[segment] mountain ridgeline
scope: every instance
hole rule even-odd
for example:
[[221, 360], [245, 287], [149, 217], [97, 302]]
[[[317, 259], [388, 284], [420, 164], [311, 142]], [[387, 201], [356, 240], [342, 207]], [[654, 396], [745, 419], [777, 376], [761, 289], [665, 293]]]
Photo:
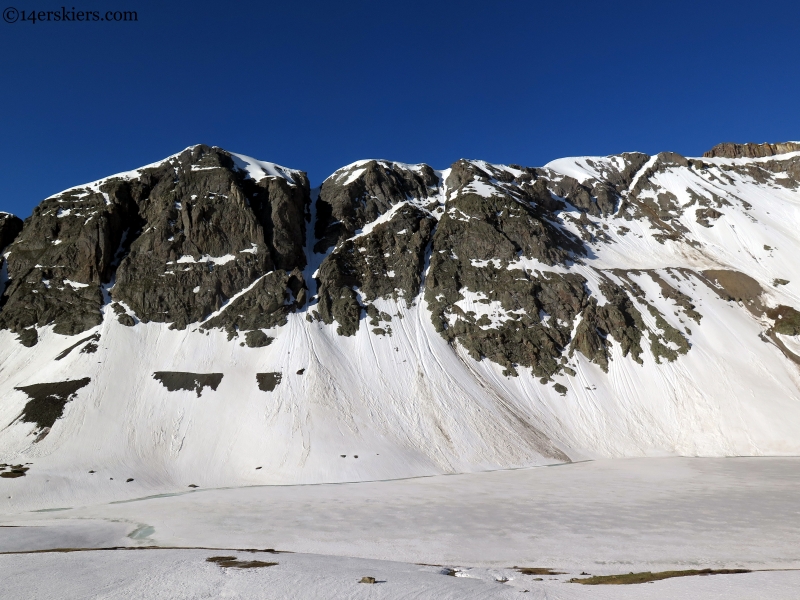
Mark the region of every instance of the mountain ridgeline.
[[120, 480], [138, 486], [137, 495], [200, 487], [372, 480], [559, 463], [590, 458], [675, 454], [708, 456], [800, 454], [800, 261], [800, 144], [723, 144], [694, 159], [671, 153], [562, 158], [538, 168], [461, 159], [445, 170], [384, 160], [364, 160], [342, 167], [313, 189], [305, 173], [209, 146], [194, 146], [154, 164], [73, 188], [45, 199], [25, 221], [0, 212], [0, 464], [24, 465], [3, 481], [44, 491], [50, 478], [68, 476], [110, 499], [121, 497]]
[[[640, 363], [647, 351], [658, 361], [672, 361], [691, 350], [690, 327], [702, 318], [693, 301], [674, 281], [693, 280], [729, 295], [723, 280], [676, 262], [663, 270], [604, 266], [597, 256], [632, 233], [631, 222], [647, 229], [655, 243], [702, 252], [704, 243], [686, 223], [688, 217], [704, 229], [713, 229], [728, 210], [750, 211], [750, 202], [720, 186], [744, 177], [760, 185], [795, 191], [800, 187], [800, 162], [798, 143], [753, 145], [721, 144], [697, 160], [666, 152], [653, 157], [636, 152], [583, 161], [570, 169], [506, 166], [461, 159], [445, 171], [378, 160], [361, 161], [335, 172], [312, 194], [306, 174], [199, 144], [156, 164], [63, 192], [44, 200], [24, 223], [7, 213], [0, 214], [0, 245], [4, 248], [0, 328], [14, 332], [22, 345], [35, 346], [42, 327], [69, 337], [97, 328], [108, 314], [129, 328], [156, 321], [175, 329], [225, 329], [229, 340], [242, 336], [250, 347], [270, 343], [264, 330], [279, 331], [290, 313], [303, 312], [307, 320], [334, 325], [339, 336], [352, 336], [364, 326], [377, 335], [391, 336], [394, 317], [381, 308], [381, 299], [402, 300], [408, 307], [424, 302], [434, 329], [451, 345], [461, 345], [475, 360], [490, 359], [511, 376], [526, 368], [545, 383], [558, 373], [575, 374], [567, 359], [577, 352], [607, 371], [615, 342], [624, 356]], [[672, 304], [679, 323], [665, 316], [636, 280], [644, 274]], [[658, 182], [660, 178], [689, 175], [709, 184], [703, 191], [686, 185], [684, 200]], [[800, 316], [791, 305], [780, 307], [788, 322]], [[771, 157], [760, 162], [716, 159]]]

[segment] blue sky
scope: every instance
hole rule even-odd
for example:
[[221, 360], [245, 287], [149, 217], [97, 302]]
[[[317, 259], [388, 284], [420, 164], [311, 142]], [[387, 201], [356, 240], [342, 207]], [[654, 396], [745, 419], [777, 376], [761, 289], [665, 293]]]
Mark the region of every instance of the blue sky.
[[[537, 166], [562, 156], [672, 150], [692, 157], [722, 141], [783, 141], [800, 139], [800, 3], [777, 0], [769, 3], [723, 2], [415, 2], [176, 2], [112, 1], [69, 4], [77, 10], [136, 10], [137, 23], [0, 23], [0, 108], [3, 119], [0, 153], [0, 209], [26, 216], [41, 199], [64, 188], [152, 162], [196, 143], [205, 143], [307, 171], [314, 185], [340, 166], [361, 158], [384, 158], [445, 168], [460, 157]], [[61, 10], [61, 3], [45, 0], [5, 0], [19, 10]]]

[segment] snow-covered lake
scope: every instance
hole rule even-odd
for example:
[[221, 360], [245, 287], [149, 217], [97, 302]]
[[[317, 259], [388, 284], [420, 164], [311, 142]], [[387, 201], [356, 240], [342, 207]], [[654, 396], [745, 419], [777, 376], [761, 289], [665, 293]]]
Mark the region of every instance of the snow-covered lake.
[[[364, 483], [197, 490], [181, 494], [33, 512], [8, 509], [0, 516], [0, 551], [13, 552], [59, 548], [158, 547], [212, 549], [116, 550], [66, 553], [7, 554], [0, 557], [4, 583], [0, 597], [75, 598], [237, 597], [250, 598], [515, 598], [524, 590], [539, 598], [746, 598], [797, 599], [800, 585], [800, 531], [800, 458], [650, 458], [586, 462], [560, 466]], [[630, 586], [582, 586], [565, 582], [585, 572], [593, 575], [699, 568], [747, 568], [757, 573], [682, 578]], [[205, 559], [216, 555], [275, 562], [277, 566], [252, 569], [223, 568]], [[511, 566], [548, 567], [566, 573], [538, 580], [513, 570]], [[293, 554], [243, 553], [248, 548], [275, 549]], [[364, 575], [386, 582], [370, 585], [356, 583]], [[3, 480], [0, 489], [10, 495], [16, 480]], [[447, 568], [460, 576], [445, 576]]]

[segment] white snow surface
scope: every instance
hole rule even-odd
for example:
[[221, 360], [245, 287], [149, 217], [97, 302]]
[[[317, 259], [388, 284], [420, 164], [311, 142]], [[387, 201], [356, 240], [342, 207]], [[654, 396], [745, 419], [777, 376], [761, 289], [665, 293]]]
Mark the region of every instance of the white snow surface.
[[296, 184], [293, 176], [302, 173], [299, 171], [287, 168], [270, 162], [262, 161], [240, 154], [230, 153], [239, 169], [244, 169], [253, 180], [258, 181], [266, 177], [272, 177], [284, 179], [293, 185]]
[[[125, 467], [82, 474], [74, 486], [95, 490], [91, 497], [35, 499], [26, 492], [27, 478], [0, 481], [13, 499], [0, 498], [0, 566], [4, 575], [3, 598], [165, 598], [230, 597], [265, 598], [516, 598], [523, 591], [539, 599], [670, 600], [675, 598], [795, 600], [800, 580], [800, 562], [795, 551], [800, 541], [796, 499], [800, 488], [797, 458], [746, 458], [724, 459], [649, 458], [588, 462], [540, 468], [350, 484], [179, 490], [143, 498], [153, 490], [142, 480], [124, 483]], [[584, 586], [567, 583], [574, 576], [704, 568], [753, 570], [746, 574], [680, 578], [632, 586]], [[224, 570], [206, 559], [217, 555], [279, 563], [272, 567]], [[549, 567], [560, 574], [539, 576], [521, 574], [511, 566]], [[80, 548], [88, 551], [17, 554], [57, 548]], [[357, 582], [366, 575], [381, 582], [371, 587]], [[62, 486], [61, 475], [51, 473], [51, 486]], [[242, 551], [246, 548], [275, 549], [279, 552]]]
[[[198, 598], [224, 598], [322, 600], [341, 599], [490, 600], [528, 598], [539, 600], [673, 600], [677, 598], [743, 600], [767, 598], [771, 600], [796, 600], [800, 577], [796, 571], [674, 578], [646, 585], [614, 586], [587, 586], [568, 583], [566, 576], [544, 577], [525, 576], [510, 568], [454, 568], [354, 558], [298, 554], [283, 554], [221, 549], [196, 550], [150, 549], [59, 553], [15, 554], [0, 556], [0, 565], [5, 576], [4, 592], [11, 598], [33, 597], [44, 600], [101, 598], [112, 600], [134, 598], [146, 600], [164, 599], [191, 600]], [[260, 561], [277, 564], [271, 567], [250, 569], [222, 568], [208, 560], [219, 555], [233, 557], [241, 561]], [[364, 576], [375, 576], [376, 585], [364, 585], [359, 582]]]

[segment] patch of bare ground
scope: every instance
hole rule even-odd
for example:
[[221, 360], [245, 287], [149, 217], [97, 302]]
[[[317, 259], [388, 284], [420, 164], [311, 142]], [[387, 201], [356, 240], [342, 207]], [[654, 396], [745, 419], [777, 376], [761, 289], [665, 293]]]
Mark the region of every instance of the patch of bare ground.
[[279, 563], [275, 562], [269, 562], [256, 560], [248, 561], [242, 561], [234, 556], [215, 556], [206, 558], [207, 562], [215, 563], [223, 568], [235, 568], [240, 569], [261, 568], [275, 566]]
[[532, 567], [517, 567], [513, 567], [513, 569], [524, 575], [562, 575], [566, 573], [564, 572], [556, 571], [550, 568]]
[[766, 311], [761, 301], [763, 290], [758, 281], [743, 273], [732, 270], [706, 270], [701, 273], [715, 284], [714, 288], [724, 300], [741, 301], [754, 315], [759, 316]]
[[780, 305], [774, 308], [766, 308], [761, 300], [763, 289], [756, 280], [740, 272], [729, 270], [707, 270], [702, 272], [706, 282], [723, 300], [740, 302], [757, 318], [767, 317], [776, 323], [760, 336], [765, 341], [770, 341], [783, 352], [788, 359], [800, 365], [800, 356], [794, 353], [777, 337], [777, 333], [791, 336], [800, 334], [800, 312], [789, 306]]
[[742, 569], [704, 569], [700, 570], [691, 570], [633, 573], [617, 575], [599, 576], [595, 576], [584, 578], [573, 578], [568, 581], [571, 583], [578, 583], [586, 585], [619, 585], [638, 584], [678, 577], [735, 574], [750, 573], [752, 570]]
[[0, 477], [5, 478], [16, 478], [25, 476], [27, 471], [29, 470], [29, 467], [21, 464], [17, 465], [0, 464]]
[[73, 547], [16, 551], [6, 551], [0, 552], [0, 555], [11, 555], [53, 553], [91, 552], [102, 551], [129, 551], [152, 550], [197, 550], [220, 551], [237, 552], [260, 553], [278, 554], [291, 553], [290, 551], [283, 551], [272, 549], [211, 548], [207, 547], [165, 546], [115, 546], [111, 547], [87, 548], [79, 548]]

